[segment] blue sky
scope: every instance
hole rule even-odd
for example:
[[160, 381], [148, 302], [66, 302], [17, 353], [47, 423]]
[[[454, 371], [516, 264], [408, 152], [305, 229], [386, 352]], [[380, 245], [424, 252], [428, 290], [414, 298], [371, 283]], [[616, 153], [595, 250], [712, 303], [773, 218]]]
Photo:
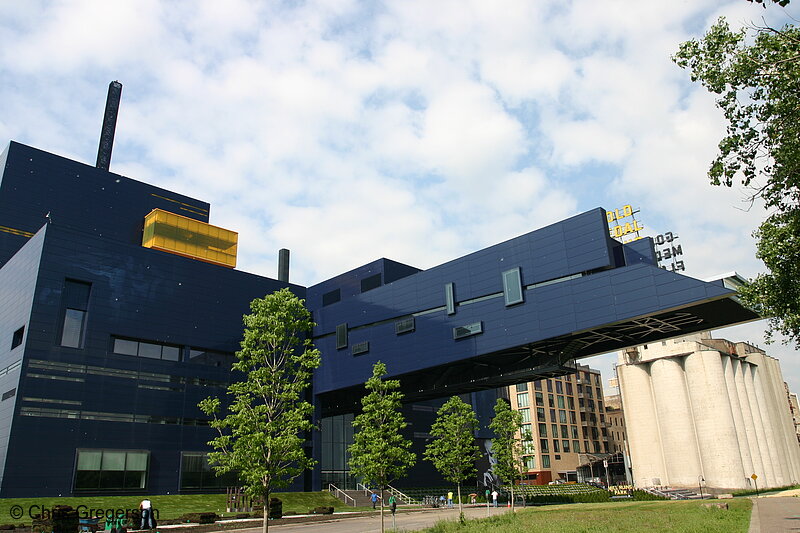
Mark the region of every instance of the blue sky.
[[[797, 14], [797, 8], [761, 7], [745, 1], [433, 1], [360, 2], [341, 0], [279, 2], [221, 1], [0, 1], [0, 141], [14, 140], [92, 164], [95, 159], [108, 82], [118, 79], [124, 87], [111, 170], [115, 172], [211, 202], [211, 223], [240, 232], [239, 269], [275, 277], [278, 248], [292, 249], [292, 281], [308, 285], [382, 256], [426, 268], [598, 206], [613, 209], [631, 203], [651, 236], [668, 230], [680, 235], [688, 275], [701, 278], [735, 270], [749, 278], [761, 270], [750, 234], [766, 215], [759, 206], [745, 211], [747, 190], [712, 188], [704, 175], [725, 125], [711, 97], [669, 60], [680, 42], [698, 36], [723, 14], [735, 28], [752, 22], [778, 24]], [[795, 349], [775, 344], [767, 350], [780, 358], [789, 386], [800, 391], [800, 366]], [[763, 322], [719, 332], [715, 336], [762, 344]], [[608, 374], [612, 357], [589, 360]]]

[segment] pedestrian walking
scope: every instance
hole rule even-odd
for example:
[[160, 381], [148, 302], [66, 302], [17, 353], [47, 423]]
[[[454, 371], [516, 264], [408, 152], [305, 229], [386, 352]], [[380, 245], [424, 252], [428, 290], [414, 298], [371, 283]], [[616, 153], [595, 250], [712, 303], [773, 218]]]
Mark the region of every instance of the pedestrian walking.
[[373, 491], [370, 496], [372, 504], [373, 509], [376, 509], [376, 505], [378, 501], [379, 497], [377, 493]]
[[447, 500], [448, 508], [453, 508], [453, 492], [451, 491], [450, 490], [447, 494]]
[[493, 502], [493, 506], [496, 507], [498, 506], [498, 492], [495, 490], [493, 490], [491, 494]]

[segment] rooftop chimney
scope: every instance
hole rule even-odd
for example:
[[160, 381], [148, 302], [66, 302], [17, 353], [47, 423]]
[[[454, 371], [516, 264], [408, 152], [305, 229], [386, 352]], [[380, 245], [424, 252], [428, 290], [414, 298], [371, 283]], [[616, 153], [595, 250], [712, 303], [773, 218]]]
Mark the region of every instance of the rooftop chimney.
[[107, 98], [97, 157], [96, 167], [107, 171], [109, 170], [114, 138], [119, 107], [121, 98], [122, 84], [117, 81], [113, 81], [109, 85]]
[[288, 283], [289, 279], [289, 265], [290, 251], [287, 249], [280, 249], [279, 252], [278, 277], [279, 281]]

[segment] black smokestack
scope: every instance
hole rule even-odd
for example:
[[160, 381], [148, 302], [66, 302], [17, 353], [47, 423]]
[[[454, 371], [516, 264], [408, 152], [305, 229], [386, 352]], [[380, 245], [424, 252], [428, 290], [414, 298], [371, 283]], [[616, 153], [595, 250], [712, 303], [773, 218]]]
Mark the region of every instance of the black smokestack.
[[280, 249], [279, 252], [278, 280], [284, 282], [289, 282], [289, 265], [290, 251], [287, 249]]
[[119, 107], [121, 99], [122, 84], [117, 81], [113, 81], [109, 85], [106, 105], [105, 110], [98, 151], [96, 167], [107, 171], [109, 170], [114, 138]]

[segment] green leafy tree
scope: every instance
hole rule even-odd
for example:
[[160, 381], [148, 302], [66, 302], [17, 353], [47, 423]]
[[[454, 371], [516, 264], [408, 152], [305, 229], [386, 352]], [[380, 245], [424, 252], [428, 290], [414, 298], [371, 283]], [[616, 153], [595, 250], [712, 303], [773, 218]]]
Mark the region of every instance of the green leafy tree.
[[719, 144], [719, 152], [711, 164], [708, 174], [712, 184], [730, 186], [740, 182], [751, 191], [751, 201], [762, 200], [768, 215], [754, 235], [757, 241], [757, 254], [769, 271], [759, 275], [740, 291], [744, 302], [769, 319], [768, 340], [777, 331], [800, 345], [800, 31], [790, 24], [782, 28], [754, 27], [733, 32], [724, 19], [719, 19], [702, 39], [684, 42], [673, 59], [679, 66], [689, 70], [692, 81], [698, 81], [712, 93], [719, 95], [716, 101], [727, 121], [727, 132]]
[[362, 399], [362, 411], [354, 420], [353, 425], [356, 430], [353, 443], [349, 448], [351, 473], [363, 479], [364, 483], [378, 487], [381, 492], [380, 505], [381, 531], [384, 532], [384, 490], [395, 480], [403, 477], [416, 460], [415, 454], [409, 450], [412, 442], [402, 436], [401, 432], [407, 425], [401, 410], [402, 393], [398, 390], [401, 384], [396, 380], [382, 380], [387, 372], [386, 365], [378, 361], [373, 367], [373, 375], [366, 381], [365, 386], [368, 392]]
[[514, 505], [514, 487], [515, 481], [521, 478], [524, 468], [522, 457], [523, 450], [522, 441], [530, 441], [530, 434], [522, 430], [522, 415], [511, 408], [507, 401], [498, 398], [494, 408], [495, 416], [489, 426], [496, 436], [492, 440], [492, 446], [491, 450], [496, 460], [493, 470], [500, 480], [510, 486], [512, 509]]
[[432, 462], [441, 475], [448, 481], [457, 485], [460, 519], [464, 521], [461, 487], [462, 482], [476, 473], [475, 463], [480, 455], [479, 448], [476, 443], [474, 435], [478, 428], [477, 418], [471, 406], [463, 401], [457, 396], [453, 396], [438, 411], [437, 418], [432, 427], [430, 433], [434, 438], [426, 447], [424, 458]]
[[233, 369], [243, 373], [244, 378], [229, 385], [227, 393], [233, 398], [224, 418], [217, 417], [222, 406], [219, 398], [208, 398], [199, 403], [202, 412], [213, 417], [211, 424], [220, 434], [208, 443], [217, 451], [209, 453], [209, 460], [218, 475], [235, 471], [250, 496], [264, 498], [263, 532], [268, 532], [269, 499], [274, 489], [285, 487], [313, 463], [303, 450], [304, 433], [312, 430], [312, 406], [304, 399], [313, 371], [320, 363], [320, 354], [307, 337], [313, 326], [310, 313], [299, 298], [285, 288], [250, 303], [251, 314], [244, 316], [244, 336]]

